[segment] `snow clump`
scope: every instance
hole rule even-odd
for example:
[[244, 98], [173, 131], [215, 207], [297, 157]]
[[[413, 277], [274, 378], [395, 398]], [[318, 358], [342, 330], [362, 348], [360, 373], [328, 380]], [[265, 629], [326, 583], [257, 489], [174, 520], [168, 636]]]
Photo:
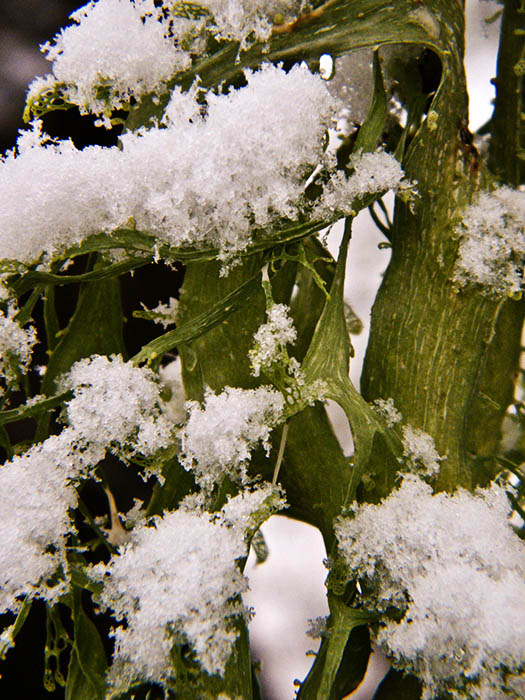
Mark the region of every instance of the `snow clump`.
[[271, 366], [274, 362], [278, 362], [282, 354], [282, 350], [287, 344], [295, 342], [297, 335], [292, 319], [289, 315], [290, 308], [284, 304], [273, 304], [267, 312], [268, 321], [261, 325], [254, 335], [254, 348], [250, 350], [249, 355], [252, 367], [252, 374], [258, 378], [262, 369]]
[[[0, 310], [0, 379], [4, 380], [7, 384], [17, 383], [19, 372], [23, 373], [27, 371], [31, 359], [33, 347], [36, 342], [36, 333], [33, 327], [22, 328], [14, 317], [14, 311], [8, 311], [7, 314]], [[0, 386], [0, 394], [3, 392]]]
[[467, 207], [463, 214], [462, 220], [456, 228], [456, 233], [460, 239], [459, 251], [454, 273], [454, 281], [461, 287], [471, 284], [481, 285], [485, 293], [501, 297], [510, 296], [521, 292], [522, 284], [522, 271], [525, 258], [525, 234], [524, 230], [525, 210], [525, 191], [503, 186], [493, 191], [480, 194], [474, 203]]
[[133, 97], [137, 100], [147, 94], [162, 88], [174, 74], [189, 67], [191, 63], [189, 55], [178, 47], [169, 33], [169, 24], [162, 20], [162, 9], [156, 7], [152, 0], [100, 0], [90, 2], [70, 15], [73, 25], [61, 30], [53, 41], [41, 46], [47, 59], [53, 63], [51, 75], [37, 79], [30, 85], [28, 99], [37, 98], [41, 92], [58, 84], [61, 96], [68, 102], [79, 106], [82, 112], [107, 113], [126, 104]]
[[[22, 133], [16, 152], [8, 153], [0, 164], [0, 243], [4, 258], [34, 263], [44, 255], [53, 256], [95, 234], [133, 227], [156, 236], [160, 242], [175, 247], [219, 248], [225, 255], [243, 251], [251, 241], [253, 231], [296, 220], [298, 213], [309, 206], [303, 191], [307, 178], [324, 156], [323, 139], [337, 108], [321, 78], [310, 73], [306, 65], [297, 65], [288, 72], [268, 64], [255, 73], [246, 72], [247, 85], [224, 95], [207, 94], [206, 114], [202, 115], [195, 89], [186, 94], [175, 88], [166, 111], [164, 128], [154, 127], [121, 135], [121, 147], [90, 146], [78, 151], [71, 141], [54, 141], [41, 132], [41, 122], [33, 122], [31, 131]], [[347, 206], [346, 198], [340, 198], [340, 205]]]
[[[525, 663], [525, 640], [523, 633], [525, 622], [525, 547], [509, 523], [509, 503], [504, 490], [496, 485], [473, 494], [460, 489], [453, 495], [442, 493], [433, 494], [431, 487], [416, 475], [406, 475], [400, 487], [378, 505], [364, 504], [356, 507], [353, 517], [340, 518], [336, 524], [339, 547], [353, 577], [359, 578], [368, 605], [385, 614], [375, 640], [393, 660], [394, 665], [417, 675], [424, 683], [423, 700], [430, 700], [440, 693], [447, 692], [456, 700], [484, 700], [495, 697], [520, 697], [511, 690], [522, 682]], [[393, 607], [405, 613], [401, 619], [389, 619], [388, 611]]]
[[251, 450], [260, 442], [268, 453], [270, 449], [269, 434], [281, 417], [284, 404], [284, 400], [281, 393], [267, 386], [250, 390], [228, 387], [220, 394], [207, 393], [202, 406], [198, 402], [190, 401], [186, 404], [190, 416], [181, 433], [183, 458], [182, 463], [185, 468], [194, 472], [197, 481], [203, 488], [211, 490], [225, 473], [242, 482], [246, 481], [246, 463], [250, 456]]
[[62, 391], [73, 390], [75, 396], [65, 404], [67, 421], [74, 431], [76, 440], [91, 450], [109, 447], [120, 456], [131, 456], [138, 453], [148, 457], [173, 442], [173, 424], [161, 410], [159, 394], [160, 388], [152, 371], [146, 367], [137, 367], [117, 356], [94, 356], [76, 362], [61, 382]]
[[248, 615], [239, 596], [248, 588], [248, 582], [239, 569], [237, 561], [248, 554], [247, 529], [252, 526], [251, 515], [268, 506], [268, 515], [282, 505], [282, 497], [268, 485], [230, 499], [221, 512], [211, 513], [196, 509], [191, 499], [177, 510], [135, 527], [129, 540], [107, 564], [99, 564], [91, 569], [91, 577], [104, 583], [100, 603], [112, 610], [116, 618], [127, 626], [115, 628], [116, 649], [109, 679], [115, 690], [125, 690], [136, 678], [165, 684], [173, 673], [170, 653], [174, 643], [190, 643], [199, 664], [210, 675], [222, 675], [238, 634], [234, 621], [236, 617]]
[[[51, 603], [56, 602], [67, 586], [67, 569], [65, 553], [66, 537], [74, 528], [68, 509], [76, 507], [77, 499], [74, 482], [80, 471], [80, 458], [70, 452], [71, 430], [67, 429], [61, 435], [49, 437], [44, 443], [35, 445], [23, 455], [17, 456], [0, 467], [0, 536], [2, 543], [0, 558], [0, 613], [19, 612], [24, 598], [41, 598]], [[61, 565], [63, 574], [53, 586], [47, 585], [48, 581]], [[2, 633], [2, 641], [10, 645], [10, 627]]]

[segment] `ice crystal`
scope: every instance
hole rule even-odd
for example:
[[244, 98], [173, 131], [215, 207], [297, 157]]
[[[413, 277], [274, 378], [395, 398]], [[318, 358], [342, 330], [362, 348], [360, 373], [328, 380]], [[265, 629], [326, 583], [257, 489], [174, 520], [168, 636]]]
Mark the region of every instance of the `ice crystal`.
[[503, 186], [492, 192], [484, 192], [464, 211], [462, 220], [456, 229], [460, 242], [457, 261], [454, 274], [454, 281], [461, 287], [471, 284], [481, 285], [486, 293], [498, 296], [507, 296], [520, 292], [522, 284], [522, 270], [525, 257], [525, 236], [523, 224], [525, 216], [525, 191], [516, 190]]
[[151, 309], [146, 309], [149, 316], [154, 322], [160, 325], [165, 329], [171, 325], [176, 324], [176, 316], [179, 302], [176, 298], [170, 297], [167, 303], [160, 303], [155, 307]]
[[393, 427], [394, 425], [402, 420], [402, 415], [395, 406], [393, 398], [387, 399], [376, 399], [373, 403], [373, 407], [385, 420], [388, 427]]
[[410, 425], [405, 425], [402, 430], [403, 438], [404, 455], [407, 459], [409, 466], [413, 469], [419, 471], [422, 475], [429, 476], [436, 476], [439, 472], [440, 462], [443, 458], [437, 452], [433, 438], [428, 434], [421, 430]]
[[400, 621], [384, 617], [376, 638], [397, 665], [414, 673], [424, 681], [424, 700], [446, 690], [457, 700], [484, 699], [503, 696], [518, 698], [509, 691], [524, 671], [525, 647], [523, 628], [525, 621], [525, 551], [523, 543], [513, 531], [508, 521], [509, 505], [504, 490], [496, 485], [473, 494], [459, 489], [454, 495], [443, 493], [433, 494], [431, 488], [415, 475], [405, 477], [400, 487], [378, 505], [357, 506], [354, 518], [339, 519], [336, 528], [340, 548], [353, 576], [359, 577], [368, 604], [383, 612], [394, 606], [405, 612]]
[[226, 474], [242, 481], [246, 478], [246, 463], [250, 456], [251, 451], [260, 441], [267, 452], [270, 448], [269, 438], [271, 430], [280, 418], [284, 403], [282, 395], [269, 387], [264, 386], [253, 390], [226, 387], [222, 393], [216, 395], [211, 392], [206, 394], [202, 407], [197, 402], [191, 401], [187, 403], [189, 418], [181, 434], [182, 439], [183, 463], [186, 469], [193, 471], [198, 482], [205, 488], [210, 489]]
[[325, 616], [320, 616], [308, 620], [309, 626], [306, 632], [307, 636], [313, 639], [319, 639], [326, 635], [328, 618]]
[[[207, 110], [204, 116], [194, 94], [175, 90], [166, 111], [164, 128], [155, 127], [121, 135], [121, 148], [88, 147], [78, 151], [70, 141], [55, 142], [40, 134], [40, 124], [22, 135], [17, 153], [9, 153], [0, 165], [0, 241], [3, 257], [32, 263], [45, 253], [53, 255], [95, 233], [129, 227], [132, 219], [137, 229], [155, 234], [162, 242], [175, 246], [217, 247], [226, 254], [240, 251], [250, 243], [254, 231], [297, 218], [298, 210], [308, 208], [304, 192], [306, 179], [323, 157], [323, 139], [336, 107], [321, 78], [310, 73], [306, 65], [295, 66], [288, 72], [267, 64], [256, 73], [247, 72], [247, 86], [224, 95], [206, 94]], [[339, 201], [332, 190], [331, 207], [346, 204], [344, 191]]]
[[100, 564], [92, 569], [91, 576], [104, 584], [100, 599], [103, 605], [111, 608], [118, 620], [125, 621], [126, 625], [115, 629], [116, 649], [110, 679], [116, 690], [125, 688], [136, 678], [165, 683], [173, 673], [170, 654], [173, 644], [189, 642], [201, 667], [210, 674], [222, 675], [238, 634], [234, 621], [235, 617], [246, 614], [239, 596], [249, 585], [235, 562], [247, 554], [246, 529], [252, 524], [252, 514], [263, 508], [274, 492], [271, 487], [262, 487], [229, 500], [222, 512], [210, 514], [185, 502], [177, 511], [165, 514], [152, 522], [139, 525], [132, 531], [130, 541], [115, 554], [107, 565]]
[[36, 335], [35, 331], [32, 327], [22, 328], [17, 322], [12, 312], [6, 314], [0, 310], [0, 376], [7, 384], [16, 383], [19, 377], [19, 373], [24, 373], [28, 368], [31, 359], [33, 346], [36, 342]]
[[54, 82], [62, 86], [61, 93], [66, 101], [77, 105], [84, 111], [91, 111], [98, 114], [106, 113], [128, 102], [132, 96], [137, 100], [144, 95], [162, 88], [172, 75], [190, 65], [190, 56], [177, 47], [169, 33], [169, 26], [151, 0], [100, 0], [89, 2], [70, 16], [74, 24], [62, 30], [51, 43], [46, 44], [42, 47], [48, 59], [53, 62], [53, 76], [38, 80], [30, 86], [29, 100]]
[[268, 321], [259, 327], [254, 336], [255, 346], [249, 353], [253, 371], [252, 374], [256, 377], [260, 375], [261, 370], [272, 365], [280, 359], [281, 351], [287, 344], [295, 342], [297, 334], [294, 326], [293, 321], [289, 315], [289, 307], [284, 304], [273, 304], [267, 312]]
[[124, 362], [120, 356], [107, 357], [95, 356], [76, 362], [60, 385], [63, 390], [73, 390], [75, 396], [65, 404], [68, 424], [73, 428], [77, 441], [92, 449], [98, 446], [104, 448], [108, 447], [125, 456], [137, 453], [148, 456], [169, 445], [172, 440], [172, 424], [162, 412], [159, 403], [159, 387], [151, 370]]

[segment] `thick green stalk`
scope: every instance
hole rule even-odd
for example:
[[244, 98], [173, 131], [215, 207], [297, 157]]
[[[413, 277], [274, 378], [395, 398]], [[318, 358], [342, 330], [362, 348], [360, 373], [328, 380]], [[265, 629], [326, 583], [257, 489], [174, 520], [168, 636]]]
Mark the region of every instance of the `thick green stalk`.
[[374, 305], [371, 332], [362, 379], [363, 393], [368, 400], [393, 397], [405, 420], [431, 434], [440, 453], [445, 457], [437, 484], [440, 489], [453, 490], [459, 485], [472, 487], [471, 457], [467, 450], [468, 420], [473, 403], [479, 392], [480, 380], [502, 302], [468, 288], [458, 290], [452, 280], [458, 242], [453, 230], [458, 216], [484, 178], [473, 165], [471, 153], [462, 148], [460, 131], [465, 122], [467, 111], [467, 97], [464, 72], [461, 60], [463, 41], [463, 10], [458, 6], [455, 26], [457, 58], [444, 66], [443, 82], [431, 106], [433, 117], [424, 121], [410, 146], [404, 165], [407, 175], [418, 182], [420, 197], [412, 209], [400, 201], [396, 206], [392, 239], [392, 259]]

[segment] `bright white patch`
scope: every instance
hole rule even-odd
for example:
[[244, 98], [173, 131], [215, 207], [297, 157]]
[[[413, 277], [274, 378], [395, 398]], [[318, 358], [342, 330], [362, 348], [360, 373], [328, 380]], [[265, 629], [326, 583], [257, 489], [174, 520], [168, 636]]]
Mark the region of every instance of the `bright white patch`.
[[473, 494], [459, 489], [453, 496], [445, 493], [433, 494], [431, 488], [417, 476], [405, 476], [401, 486], [379, 505], [360, 505], [355, 510], [355, 517], [338, 519], [336, 529], [340, 548], [353, 576], [359, 577], [368, 597], [367, 605], [385, 613], [392, 605], [405, 613], [399, 622], [384, 617], [376, 639], [399, 666], [423, 679], [425, 700], [447, 690], [458, 700], [507, 696], [505, 692], [519, 681], [525, 655], [525, 640], [523, 633], [525, 622], [525, 546], [508, 523], [509, 504], [504, 490], [496, 485]]
[[189, 412], [189, 418], [181, 434], [184, 468], [194, 471], [198, 484], [209, 490], [226, 474], [242, 481], [246, 478], [246, 462], [249, 458], [251, 450], [260, 442], [268, 452], [270, 448], [269, 438], [271, 430], [277, 423], [281, 415], [284, 403], [282, 395], [273, 389], [264, 386], [253, 390], [246, 390], [228, 387], [220, 394], [207, 393], [202, 408], [197, 402], [191, 401], [186, 404]]
[[520, 292], [522, 284], [522, 269], [525, 256], [525, 237], [524, 230], [525, 210], [525, 191], [515, 190], [508, 187], [501, 187], [493, 192], [482, 193], [473, 204], [465, 209], [461, 222], [456, 229], [460, 242], [458, 258], [453, 279], [462, 287], [472, 283], [482, 285], [486, 293], [501, 296], [511, 295]]
[[132, 532], [130, 541], [113, 556], [107, 565], [99, 564], [90, 571], [92, 577], [103, 582], [104, 586], [100, 599], [103, 605], [112, 609], [118, 620], [125, 620], [127, 626], [115, 629], [116, 649], [109, 679], [116, 689], [124, 690], [136, 678], [163, 683], [173, 674], [170, 652], [174, 643], [190, 643], [201, 666], [210, 674], [222, 675], [238, 634], [233, 622], [235, 617], [247, 613], [238, 597], [247, 587], [247, 581], [240, 571], [236, 561], [247, 554], [246, 531], [258, 525], [257, 512], [268, 507], [267, 516], [282, 505], [282, 500], [272, 487], [266, 486], [251, 492], [244, 492], [229, 501], [221, 512], [211, 514], [195, 508], [191, 498], [176, 511], [155, 519], [150, 526], [146, 524], [138, 525]]
[[267, 312], [268, 321], [259, 327], [254, 336], [255, 345], [249, 354], [253, 370], [252, 374], [256, 377], [260, 375], [261, 369], [268, 367], [279, 360], [281, 351], [287, 344], [295, 342], [297, 334], [294, 326], [293, 321], [289, 315], [289, 307], [284, 304], [273, 304]]
[[6, 317], [3, 311], [0, 311], [0, 378], [4, 379], [7, 384], [12, 383], [16, 383], [18, 379], [18, 372], [23, 373], [27, 371], [31, 359], [33, 346], [36, 342], [36, 335], [35, 331], [32, 327], [22, 328], [13, 317], [14, 313], [8, 313]]
[[172, 440], [173, 425], [160, 410], [159, 388], [153, 372], [145, 367], [137, 367], [123, 361], [120, 356], [107, 357], [95, 356], [76, 362], [61, 383], [61, 390], [74, 390], [74, 397], [66, 403], [66, 414], [69, 425], [73, 428], [77, 440], [89, 449], [109, 447], [119, 455], [128, 456], [138, 453], [148, 456], [169, 445]]

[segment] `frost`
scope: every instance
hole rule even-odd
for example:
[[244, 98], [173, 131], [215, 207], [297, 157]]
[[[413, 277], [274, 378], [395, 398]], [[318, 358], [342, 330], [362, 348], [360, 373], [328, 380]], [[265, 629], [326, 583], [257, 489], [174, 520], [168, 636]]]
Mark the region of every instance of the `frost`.
[[393, 427], [394, 425], [402, 420], [402, 415], [395, 406], [393, 398], [387, 399], [376, 399], [373, 403], [373, 407], [385, 420], [388, 427]]
[[[65, 539], [74, 527], [67, 509], [75, 507], [77, 500], [73, 482], [80, 470], [80, 457], [70, 452], [70, 433], [67, 429], [61, 435], [48, 438], [44, 443], [34, 446], [27, 452], [0, 467], [0, 536], [2, 544], [0, 559], [0, 613], [18, 612], [22, 599], [38, 597], [54, 603], [65, 591], [67, 572], [65, 557]], [[62, 575], [55, 585], [49, 587], [46, 583], [61, 566]]]
[[159, 387], [152, 371], [145, 367], [137, 367], [123, 361], [120, 356], [107, 357], [94, 356], [75, 363], [61, 383], [61, 390], [73, 390], [75, 396], [65, 404], [67, 420], [74, 432], [76, 439], [90, 450], [109, 447], [118, 454], [128, 456], [138, 453], [149, 456], [172, 443], [172, 424], [162, 412], [159, 403]]
[[418, 471], [425, 476], [436, 476], [439, 472], [440, 467], [439, 463], [443, 459], [436, 450], [434, 441], [432, 437], [423, 431], [410, 425], [405, 425], [402, 430], [403, 436], [404, 455], [407, 459], [409, 464], [412, 469]]
[[[172, 75], [190, 66], [190, 57], [175, 45], [173, 38], [169, 36], [169, 24], [161, 21], [160, 10], [156, 9], [152, 0], [99, 0], [88, 3], [70, 16], [74, 24], [62, 30], [55, 38], [54, 42], [45, 44], [42, 48], [48, 59], [53, 62], [53, 78], [61, 87], [61, 94], [67, 102], [78, 105], [82, 110], [108, 114], [111, 110], [129, 102], [130, 98], [140, 99], [144, 95], [162, 88]], [[52, 77], [43, 78], [30, 85], [29, 100], [38, 95], [40, 91], [51, 86]]]
[[460, 243], [454, 275], [454, 281], [461, 287], [474, 283], [482, 286], [487, 294], [502, 296], [512, 295], [520, 292], [522, 284], [522, 271], [525, 254], [525, 236], [523, 226], [525, 215], [525, 191], [515, 190], [508, 187], [501, 187], [490, 193], [482, 193], [473, 204], [466, 208], [461, 222], [456, 229], [456, 233], [460, 239]]
[[[128, 227], [133, 218], [138, 230], [148, 232], [170, 246], [218, 247], [226, 256], [248, 247], [254, 230], [280, 225], [285, 220], [296, 220], [298, 213], [311, 207], [303, 193], [307, 178], [323, 157], [323, 138], [337, 107], [321, 78], [310, 73], [305, 65], [294, 67], [288, 72], [267, 64], [256, 73], [246, 72], [247, 86], [223, 95], [207, 94], [205, 115], [196, 100], [195, 90], [186, 95], [176, 88], [167, 107], [164, 128], [155, 127], [121, 135], [121, 148], [88, 147], [78, 151], [70, 141], [53, 142], [40, 134], [37, 122], [31, 132], [23, 134], [19, 154], [9, 153], [0, 165], [0, 243], [3, 257], [33, 263], [45, 252], [50, 257], [94, 234]], [[331, 193], [332, 205], [346, 203]]]
[[326, 635], [328, 618], [325, 616], [321, 616], [308, 620], [309, 626], [306, 632], [307, 636], [313, 639], [319, 639]]
[[262, 369], [267, 368], [280, 359], [283, 347], [290, 343], [295, 342], [297, 335], [293, 322], [289, 314], [289, 307], [284, 304], [273, 304], [267, 312], [268, 321], [259, 327], [254, 336], [255, 345], [249, 354], [253, 370], [252, 374], [258, 378]]
[[354, 518], [338, 519], [336, 529], [341, 551], [353, 575], [359, 577], [368, 603], [383, 613], [393, 606], [405, 613], [400, 622], [385, 617], [376, 638], [398, 666], [414, 673], [423, 680], [425, 700], [447, 690], [453, 699], [464, 700], [520, 696], [506, 693], [518, 681], [523, 670], [525, 655], [525, 639], [523, 635], [525, 620], [525, 552], [523, 543], [513, 531], [508, 521], [509, 504], [503, 489], [495, 485], [474, 494], [461, 490], [452, 495], [441, 493], [433, 495], [431, 488], [418, 477], [411, 475], [404, 478], [402, 485], [379, 505], [361, 505], [356, 508]]
[[247, 554], [246, 528], [250, 523], [250, 509], [258, 511], [275, 491], [266, 486], [230, 499], [222, 511], [211, 514], [183, 503], [180, 509], [155, 519], [150, 526], [142, 523], [131, 532], [131, 540], [115, 554], [107, 565], [99, 564], [91, 570], [91, 576], [105, 584], [100, 598], [103, 605], [112, 609], [118, 620], [125, 621], [127, 626], [115, 629], [116, 651], [109, 679], [116, 691], [124, 689], [135, 679], [147, 679], [165, 684], [173, 672], [170, 654], [173, 644], [189, 642], [199, 663], [210, 674], [222, 675], [238, 634], [234, 621], [235, 617], [247, 614], [238, 596], [249, 586], [236, 561]]
[[351, 155], [348, 167], [352, 170], [352, 174], [348, 177], [341, 172], [335, 173], [328, 181], [319, 202], [313, 210], [313, 217], [321, 219], [331, 219], [337, 211], [347, 214], [352, 213], [352, 204], [356, 198], [363, 198], [366, 194], [378, 193], [392, 189], [409, 197], [415, 194], [415, 185], [404, 178], [404, 173], [399, 162], [391, 155], [380, 149], [374, 152], [358, 152]]
[[242, 48], [246, 46], [251, 34], [257, 41], [265, 41], [270, 37], [275, 15], [280, 14], [291, 16], [297, 15], [305, 3], [298, 0], [204, 0], [200, 4], [209, 9], [213, 17], [215, 29], [214, 33], [217, 37], [239, 41]]
[[160, 325], [165, 329], [171, 325], [176, 324], [176, 316], [179, 302], [176, 298], [170, 297], [167, 303], [160, 303], [155, 307], [151, 309], [147, 309], [144, 307], [150, 318], [156, 323]]
[[36, 342], [36, 335], [35, 331], [32, 327], [22, 328], [17, 322], [14, 317], [14, 312], [8, 312], [6, 316], [0, 309], [0, 378], [4, 379], [7, 384], [17, 383], [20, 374], [27, 371], [31, 359], [33, 346]]
[[246, 477], [246, 463], [250, 456], [251, 451], [260, 441], [268, 453], [270, 447], [269, 438], [271, 430], [280, 419], [284, 403], [282, 395], [273, 389], [264, 386], [253, 390], [247, 390], [228, 387], [220, 394], [207, 393], [202, 408], [197, 402], [191, 401], [186, 404], [189, 414], [188, 420], [181, 434], [184, 468], [193, 471], [199, 484], [207, 489], [212, 489], [224, 474], [229, 474], [232, 478], [244, 481]]
[[30, 86], [28, 97], [29, 104], [56, 92], [67, 102], [79, 106], [81, 110], [103, 115], [108, 118], [112, 110], [129, 104], [131, 98], [138, 100], [147, 94], [165, 92], [168, 81], [176, 74], [191, 67], [191, 56], [205, 52], [208, 32], [220, 39], [238, 41], [242, 50], [255, 41], [265, 41], [271, 36], [274, 16], [283, 15], [290, 19], [299, 13], [303, 3], [298, 0], [203, 0], [197, 3], [156, 2], [152, 0], [92, 0], [71, 15], [73, 24], [62, 30], [53, 40], [41, 46], [48, 60], [52, 62], [52, 74], [35, 80]]

